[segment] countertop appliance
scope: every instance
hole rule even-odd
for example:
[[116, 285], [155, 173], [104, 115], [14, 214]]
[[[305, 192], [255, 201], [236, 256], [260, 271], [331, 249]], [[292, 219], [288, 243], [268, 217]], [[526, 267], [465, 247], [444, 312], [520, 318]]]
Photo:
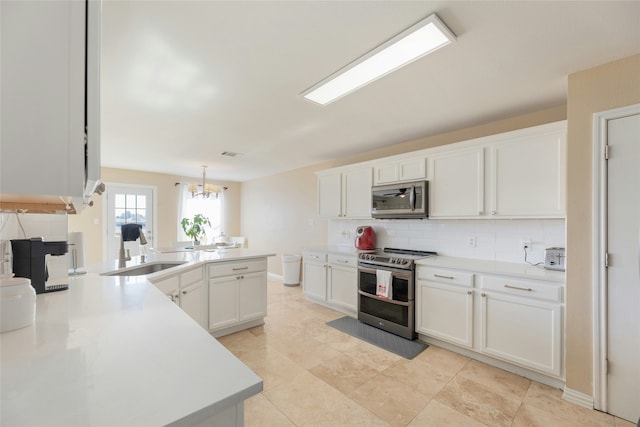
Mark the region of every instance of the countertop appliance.
[[30, 325], [34, 323], [35, 315], [36, 293], [31, 284], [29, 279], [16, 277], [17, 278], [0, 278], [0, 333], [16, 330]]
[[553, 270], [565, 271], [565, 248], [559, 247], [553, 247], [545, 249], [545, 255], [544, 268], [548, 269]]
[[45, 241], [40, 237], [28, 239], [19, 239], [11, 240], [13, 255], [13, 271], [16, 277], [31, 278], [31, 283], [37, 294], [58, 291], [68, 289], [68, 285], [57, 285], [47, 286], [46, 283], [49, 277], [46, 262], [46, 255], [59, 256], [66, 254], [68, 250], [68, 245], [67, 241]]
[[[360, 253], [358, 257], [358, 320], [362, 322], [411, 340], [416, 339], [417, 335], [415, 331], [415, 260], [437, 255], [437, 252], [411, 250], [392, 248], [386, 248], [370, 253]], [[380, 297], [377, 292], [378, 277], [389, 277], [390, 292], [388, 297]]]
[[359, 250], [371, 250], [375, 249], [376, 245], [376, 235], [373, 227], [369, 226], [360, 226], [356, 228], [356, 234], [354, 244], [355, 248]]
[[392, 219], [428, 218], [428, 181], [418, 181], [412, 182], [378, 186], [372, 187], [372, 208], [371, 213], [373, 218]]

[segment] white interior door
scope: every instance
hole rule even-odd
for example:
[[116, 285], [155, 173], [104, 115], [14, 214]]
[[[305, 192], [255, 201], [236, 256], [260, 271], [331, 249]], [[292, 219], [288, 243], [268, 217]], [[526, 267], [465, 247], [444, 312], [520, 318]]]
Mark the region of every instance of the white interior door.
[[608, 315], [607, 330], [607, 356], [608, 364], [607, 387], [607, 409], [609, 413], [636, 423], [640, 417], [640, 194], [640, 114], [607, 121], [607, 135], [610, 155], [607, 166], [608, 221], [607, 228], [607, 242], [609, 257], [609, 266], [607, 270], [607, 311]]
[[[155, 234], [154, 221], [154, 201], [155, 189], [151, 187], [107, 184], [105, 190], [107, 197], [105, 220], [106, 230], [105, 249], [102, 261], [117, 259], [119, 255], [121, 229], [121, 225], [128, 223], [136, 223], [142, 225], [142, 229], [148, 243], [147, 248], [154, 247]], [[130, 251], [131, 256], [139, 255], [139, 241], [125, 243], [124, 247]]]

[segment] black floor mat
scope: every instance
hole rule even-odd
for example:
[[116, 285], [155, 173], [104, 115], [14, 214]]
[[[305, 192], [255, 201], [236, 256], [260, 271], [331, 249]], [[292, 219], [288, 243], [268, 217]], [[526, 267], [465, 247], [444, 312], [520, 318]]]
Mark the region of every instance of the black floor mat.
[[429, 346], [419, 341], [411, 341], [401, 337], [371, 326], [360, 322], [356, 319], [347, 316], [327, 322], [327, 325], [386, 350], [394, 353], [407, 359], [412, 359]]

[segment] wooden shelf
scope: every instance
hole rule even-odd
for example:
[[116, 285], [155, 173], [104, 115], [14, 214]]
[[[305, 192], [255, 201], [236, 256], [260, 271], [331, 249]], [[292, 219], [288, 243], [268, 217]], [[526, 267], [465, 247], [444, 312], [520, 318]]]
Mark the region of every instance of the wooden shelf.
[[9, 212], [39, 213], [50, 214], [76, 214], [76, 210], [71, 201], [67, 202], [62, 198], [54, 196], [20, 195], [4, 194], [0, 196], [0, 211]]

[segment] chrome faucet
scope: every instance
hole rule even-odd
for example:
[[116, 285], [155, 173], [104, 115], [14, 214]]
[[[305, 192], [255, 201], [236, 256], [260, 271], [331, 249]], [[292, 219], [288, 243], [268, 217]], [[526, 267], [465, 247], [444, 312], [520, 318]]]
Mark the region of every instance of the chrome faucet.
[[[120, 247], [119, 251], [119, 255], [118, 268], [126, 268], [126, 261], [131, 261], [130, 251], [128, 248], [125, 253], [124, 244], [124, 238], [122, 232], [121, 234]], [[147, 240], [140, 226], [139, 233], [139, 241], [141, 246], [147, 245]], [[143, 253], [141, 253], [141, 263], [144, 263], [146, 260], [146, 255]]]

